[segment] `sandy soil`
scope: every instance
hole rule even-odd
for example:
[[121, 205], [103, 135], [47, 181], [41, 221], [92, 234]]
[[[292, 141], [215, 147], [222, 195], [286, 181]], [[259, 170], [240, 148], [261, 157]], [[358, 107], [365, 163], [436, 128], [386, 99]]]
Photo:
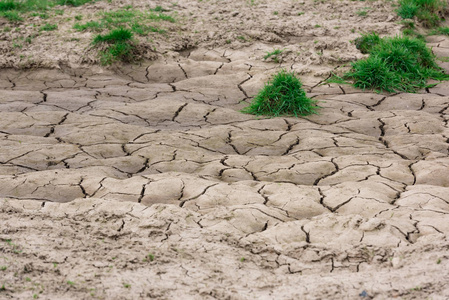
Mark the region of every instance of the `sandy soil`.
[[[0, 190], [0, 299], [430, 299], [449, 299], [449, 220], [449, 82], [414, 94], [378, 94], [333, 84], [321, 84], [331, 70], [342, 68], [343, 63], [363, 57], [350, 41], [367, 31], [393, 35], [401, 30], [390, 2], [314, 1], [179, 1], [175, 4], [162, 1], [132, 2], [137, 8], [163, 6], [179, 20], [174, 24], [164, 24], [171, 34], [140, 41], [149, 49], [140, 63], [103, 68], [94, 64], [98, 59], [89, 45], [92, 34], [72, 31], [75, 15], [84, 14], [84, 20], [93, 19], [97, 11], [125, 6], [131, 2], [101, 2], [63, 11], [58, 32], [41, 34], [28, 47], [16, 48], [12, 44], [19, 34], [32, 34], [32, 28], [25, 25], [0, 37]], [[283, 67], [298, 72], [309, 95], [320, 101], [320, 114], [305, 118], [259, 118], [239, 112], [273, 73]], [[435, 35], [427, 41], [438, 56], [449, 57], [449, 40]], [[284, 49], [278, 64], [262, 57], [272, 49]], [[368, 15], [360, 17], [359, 10], [366, 10]], [[47, 68], [23, 69], [32, 66], [53, 67]]]

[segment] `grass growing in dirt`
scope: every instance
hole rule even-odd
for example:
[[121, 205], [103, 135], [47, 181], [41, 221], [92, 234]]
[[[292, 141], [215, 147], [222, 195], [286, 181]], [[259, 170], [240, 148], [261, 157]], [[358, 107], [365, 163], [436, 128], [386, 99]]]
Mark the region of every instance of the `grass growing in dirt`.
[[449, 80], [449, 75], [445, 74], [436, 64], [434, 55], [422, 40], [405, 36], [401, 37], [388, 37], [381, 39], [374, 34], [363, 35], [359, 41], [359, 46], [369, 53], [369, 57], [365, 59], [352, 63], [352, 67], [351, 71], [345, 74], [342, 79], [347, 80], [351, 80], [354, 86], [358, 88], [392, 92], [398, 91], [403, 92], [415, 92], [419, 89], [427, 87], [427, 79], [444, 80]]
[[315, 113], [318, 108], [316, 101], [307, 97], [300, 81], [294, 74], [282, 70], [273, 76], [273, 77], [255, 97], [250, 105], [242, 110], [242, 112], [251, 114], [260, 115], [277, 116], [286, 115], [303, 116]]
[[433, 35], [445, 35], [449, 36], [449, 27], [439, 27], [434, 29], [428, 34]]
[[439, 25], [441, 21], [447, 6], [446, 2], [442, 0], [399, 0], [399, 7], [396, 11], [398, 15], [404, 19], [411, 19], [416, 16], [419, 21], [426, 27], [429, 28], [434, 27]]
[[273, 61], [277, 63], [279, 63], [279, 55], [281, 55], [283, 51], [284, 50], [276, 49], [270, 52], [267, 52], [265, 56], [264, 57], [263, 56], [264, 60], [270, 59], [268, 58], [272, 57]]
[[85, 23], [75, 23], [74, 29], [78, 31], [87, 31], [100, 32], [106, 29], [110, 30], [118, 28], [126, 28], [139, 35], [144, 36], [151, 32], [161, 33], [165, 33], [166, 31], [155, 24], [148, 24], [149, 22], [156, 23], [163, 21], [172, 23], [176, 22], [175, 18], [161, 12], [162, 8], [156, 7], [157, 8], [146, 12], [130, 9], [122, 9], [103, 13], [100, 20], [96, 21], [89, 21]]
[[45, 18], [46, 14], [42, 12], [47, 11], [57, 5], [62, 5], [73, 6], [77, 7], [93, 1], [95, 0], [21, 0], [0, 0], [0, 16], [5, 18], [12, 22], [19, 22], [23, 21], [23, 16], [29, 14], [31, 17], [39, 15], [41, 18]]
[[116, 61], [130, 62], [134, 61], [135, 45], [132, 39], [134, 34], [128, 29], [121, 28], [110, 31], [107, 35], [98, 35], [94, 38], [93, 43], [95, 46], [100, 44], [105, 45], [104, 49], [99, 52], [100, 56], [100, 60], [101, 64], [106, 65], [110, 64]]
[[75, 23], [73, 28], [78, 31], [89, 31], [99, 33], [108, 30], [104, 35], [99, 34], [93, 39], [93, 44], [102, 48], [107, 47], [99, 51], [100, 61], [102, 65], [108, 65], [116, 61], [131, 62], [135, 60], [134, 57], [137, 50], [137, 41], [132, 39], [133, 35], [147, 36], [151, 32], [163, 34], [167, 31], [157, 26], [161, 22], [168, 22], [172, 23], [176, 22], [175, 18], [164, 13], [166, 10], [159, 6], [148, 11], [141, 11], [135, 10], [130, 7], [113, 11], [105, 12], [101, 14], [101, 19], [89, 21], [84, 23]]

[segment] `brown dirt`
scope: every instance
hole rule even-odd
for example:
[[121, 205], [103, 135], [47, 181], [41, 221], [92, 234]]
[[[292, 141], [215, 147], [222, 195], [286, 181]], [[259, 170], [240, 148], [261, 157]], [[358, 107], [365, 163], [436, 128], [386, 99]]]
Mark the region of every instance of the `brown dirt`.
[[[393, 35], [401, 29], [390, 2], [314, 1], [179, 1], [174, 5], [164, 1], [102, 2], [65, 10], [63, 16], [53, 16], [59, 23], [59, 31], [40, 35], [27, 47], [13, 48], [19, 34], [30, 35], [33, 29], [24, 25], [17, 31], [2, 33], [0, 44], [0, 201], [0, 299], [222, 299], [449, 299], [449, 217], [449, 84], [444, 83], [417, 94], [376, 94], [334, 84], [319, 85], [330, 71], [341, 67], [342, 63], [363, 57], [350, 41], [367, 31]], [[72, 31], [75, 15], [84, 14], [83, 21], [94, 19], [96, 12], [132, 4], [141, 9], [162, 5], [178, 18], [178, 23], [163, 24], [170, 34], [151, 36], [151, 41], [141, 40], [148, 59], [136, 64], [103, 68], [93, 64], [98, 59], [93, 48], [88, 50], [92, 34]], [[308, 95], [320, 101], [320, 114], [305, 118], [259, 118], [239, 112], [274, 72], [282, 68], [299, 72]], [[449, 39], [436, 36], [427, 40], [438, 56], [449, 56]], [[285, 49], [278, 63], [262, 57], [272, 49]], [[369, 11], [366, 17], [356, 14], [362, 9]], [[22, 69], [31, 66], [46, 66], [51, 68]]]

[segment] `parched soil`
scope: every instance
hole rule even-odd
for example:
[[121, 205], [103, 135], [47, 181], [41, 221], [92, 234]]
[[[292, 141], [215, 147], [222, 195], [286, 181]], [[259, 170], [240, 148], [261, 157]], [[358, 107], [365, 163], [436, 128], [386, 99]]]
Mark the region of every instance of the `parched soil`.
[[[12, 43], [15, 32], [2, 33], [0, 61], [0, 187], [0, 299], [410, 299], [449, 299], [449, 114], [449, 82], [413, 94], [383, 94], [357, 90], [347, 85], [323, 84], [330, 71], [345, 68], [344, 63], [364, 57], [351, 42], [362, 32], [375, 31], [382, 35], [396, 35], [401, 29], [390, 2], [316, 1], [179, 1], [175, 5], [164, 1], [136, 2], [99, 2], [64, 11], [58, 31], [42, 34], [26, 47], [14, 50]], [[98, 66], [95, 49], [89, 46], [93, 34], [72, 31], [73, 22], [63, 18], [83, 14], [86, 21], [102, 9], [109, 10], [131, 4], [141, 9], [162, 5], [179, 21], [165, 25], [169, 33], [141, 41], [146, 59], [131, 65], [120, 64], [105, 68]], [[319, 114], [303, 118], [261, 118], [239, 112], [275, 72], [282, 68], [295, 71], [300, 77], [309, 96], [319, 100]], [[437, 56], [449, 57], [449, 39], [435, 35], [427, 40]], [[284, 49], [277, 61], [262, 58], [274, 49]], [[22, 69], [31, 66], [44, 66], [48, 68]], [[33, 29], [23, 25], [24, 34]], [[33, 60], [23, 61], [32, 54]]]

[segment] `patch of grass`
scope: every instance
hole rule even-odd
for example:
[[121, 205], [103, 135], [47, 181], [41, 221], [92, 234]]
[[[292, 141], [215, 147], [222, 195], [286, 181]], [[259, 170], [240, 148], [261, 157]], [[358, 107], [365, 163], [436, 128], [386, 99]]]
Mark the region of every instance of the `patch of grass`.
[[373, 89], [378, 91], [397, 92], [415, 92], [419, 89], [427, 87], [427, 79], [444, 80], [449, 80], [449, 75], [445, 74], [436, 64], [434, 55], [426, 46], [424, 41], [414, 38], [404, 36], [402, 37], [387, 37], [380, 40], [377, 44], [372, 46], [368, 51], [370, 55], [368, 58], [352, 63], [352, 68], [350, 72], [346, 73], [342, 78], [346, 80], [350, 79], [355, 87], [363, 89]]
[[265, 56], [263, 57], [265, 61], [266, 60], [271, 57], [273, 57], [273, 61], [276, 61], [274, 62], [279, 63], [279, 55], [282, 54], [283, 50], [277, 49], [274, 50], [270, 52], [267, 52]]
[[165, 9], [161, 6], [157, 6], [153, 9], [150, 9], [150, 11], [159, 12], [165, 12], [170, 11]]
[[437, 26], [441, 21], [446, 9], [447, 5], [446, 1], [440, 0], [400, 0], [398, 9], [396, 9], [397, 14], [404, 19], [411, 19], [416, 16], [417, 18], [425, 27], [430, 28]]
[[93, 31], [100, 32], [103, 30], [104, 26], [100, 23], [96, 21], [90, 21], [83, 24], [77, 23], [74, 24], [73, 28], [78, 31], [84, 31], [88, 30]]
[[68, 284], [72, 286], [73, 286], [76, 284], [72, 281], [67, 281], [67, 285]]
[[155, 257], [152, 253], [149, 253], [144, 259], [144, 261], [150, 261], [150, 262], [154, 261]]
[[166, 33], [166, 31], [157, 27], [139, 24], [140, 23], [135, 23], [131, 25], [131, 30], [137, 34], [142, 36], [146, 35], [151, 32], [154, 32], [162, 34]]
[[5, 11], [0, 13], [0, 17], [1, 16], [14, 23], [23, 21], [23, 18], [21, 17], [17, 11], [12, 10], [10, 11]]
[[130, 62], [134, 61], [134, 54], [135, 46], [132, 40], [133, 34], [130, 30], [121, 28], [110, 31], [107, 35], [98, 35], [94, 38], [93, 45], [106, 44], [105, 50], [100, 51], [100, 60], [101, 64], [106, 65], [111, 64], [116, 61]]
[[403, 30], [403, 35], [410, 37], [419, 39], [423, 41], [425, 41], [425, 37], [414, 30], [414, 29], [407, 28]]
[[123, 283], [123, 286], [126, 288], [130, 288], [131, 286], [131, 285], [127, 283]]
[[53, 31], [58, 29], [58, 26], [55, 24], [51, 24], [47, 23], [43, 25], [42, 25], [39, 30], [42, 31]]
[[412, 19], [416, 14], [418, 10], [418, 5], [415, 0], [400, 0], [399, 3], [399, 7], [396, 11], [398, 15], [404, 19]]
[[2, 266], [1, 265], [0, 270], [3, 271], [7, 270], [7, 266]]
[[74, 29], [78, 31], [87, 31], [100, 32], [106, 29], [112, 30], [119, 28], [126, 28], [139, 35], [143, 36], [153, 32], [163, 34], [167, 33], [165, 30], [155, 26], [144, 24], [148, 21], [155, 21], [166, 20], [170, 22], [175, 22], [175, 18], [163, 14], [159, 14], [140, 12], [136, 10], [128, 9], [123, 9], [115, 11], [107, 12], [103, 14], [101, 20], [97, 21], [90, 21], [83, 24], [77, 23], [74, 25]]
[[379, 44], [381, 40], [379, 36], [374, 32], [373, 32], [369, 34], [365, 34], [358, 38], [354, 40], [357, 49], [358, 49], [364, 54], [366, 54], [370, 52], [373, 47]]
[[439, 27], [434, 29], [428, 34], [433, 35], [445, 35], [449, 36], [449, 27]]
[[359, 16], [367, 16], [368, 12], [368, 10], [364, 8], [364, 9], [359, 10], [355, 13]]
[[315, 113], [318, 107], [315, 100], [308, 98], [302, 87], [300, 80], [296, 77], [294, 73], [290, 73], [284, 70], [282, 70], [273, 76], [273, 77], [255, 97], [250, 105], [242, 110], [242, 112], [251, 114], [260, 115], [276, 116], [287, 115], [293, 115], [297, 117], [300, 115], [309, 115]]
[[438, 57], [437, 60], [444, 62], [449, 62], [449, 57]]
[[56, 0], [56, 4], [64, 6], [71, 6], [76, 7], [81, 6], [85, 4], [94, 1], [92, 0]]
[[29, 16], [35, 17], [37, 16], [41, 18], [42, 19], [48, 19], [49, 17], [50, 16], [46, 13], [33, 12], [29, 14], [31, 15]]
[[173, 17], [162, 13], [157, 14], [151, 13], [150, 13], [148, 17], [149, 19], [154, 20], [160, 20], [167, 21], [173, 23], [177, 22], [176, 21]]
[[107, 34], [105, 35], [97, 35], [94, 39], [93, 43], [96, 44], [103, 42], [111, 43], [126, 42], [131, 40], [133, 36], [133, 33], [129, 30], [122, 28], [118, 28], [120, 29], [113, 30]]
[[5, 1], [0, 1], [0, 12], [15, 10], [19, 9], [21, 5], [13, 0], [3, 0]]

